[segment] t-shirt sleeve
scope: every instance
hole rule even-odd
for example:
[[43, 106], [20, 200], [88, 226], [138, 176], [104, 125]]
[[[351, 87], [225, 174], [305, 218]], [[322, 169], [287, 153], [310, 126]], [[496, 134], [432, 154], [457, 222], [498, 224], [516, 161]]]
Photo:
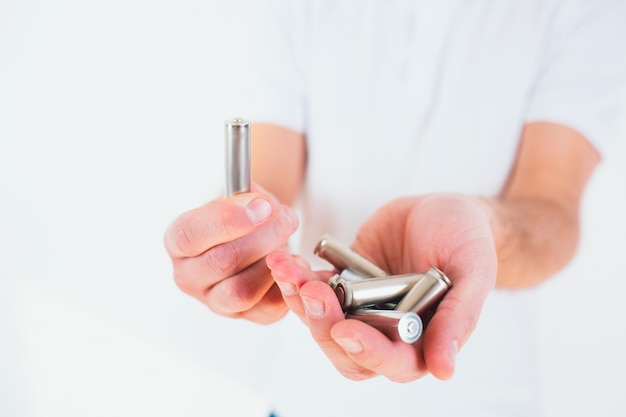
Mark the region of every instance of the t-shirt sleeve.
[[246, 82], [248, 86], [245, 101], [246, 117], [254, 123], [265, 123], [277, 125], [301, 132], [305, 132], [305, 87], [304, 70], [301, 57], [304, 51], [303, 44], [303, 31], [306, 25], [299, 1], [270, 0], [260, 2], [251, 40], [252, 67]]
[[570, 5], [577, 4], [561, 16], [560, 34], [555, 37], [548, 47], [529, 103], [528, 122], [537, 121], [547, 121], [566, 125], [576, 130], [587, 138], [601, 154], [605, 151], [620, 130], [620, 124], [625, 106], [626, 90], [626, 1], [620, 0], [573, 1]]

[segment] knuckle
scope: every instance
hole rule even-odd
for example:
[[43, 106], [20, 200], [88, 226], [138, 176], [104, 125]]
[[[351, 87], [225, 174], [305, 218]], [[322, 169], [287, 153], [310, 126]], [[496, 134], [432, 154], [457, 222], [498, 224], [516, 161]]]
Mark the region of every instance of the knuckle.
[[173, 232], [173, 241], [174, 247], [173, 249], [185, 255], [192, 255], [194, 248], [194, 238], [195, 234], [193, 228], [187, 223], [182, 223], [175, 226]]
[[256, 293], [253, 288], [250, 287], [240, 280], [234, 279], [228, 279], [223, 281], [214, 288], [215, 293], [213, 299], [216, 295], [220, 301], [221, 300], [220, 304], [224, 305], [224, 310], [232, 312], [244, 312], [250, 310], [255, 305], [256, 299]]
[[241, 255], [237, 245], [229, 242], [217, 246], [204, 253], [204, 258], [209, 270], [221, 276], [228, 276], [239, 264], [241, 257]]

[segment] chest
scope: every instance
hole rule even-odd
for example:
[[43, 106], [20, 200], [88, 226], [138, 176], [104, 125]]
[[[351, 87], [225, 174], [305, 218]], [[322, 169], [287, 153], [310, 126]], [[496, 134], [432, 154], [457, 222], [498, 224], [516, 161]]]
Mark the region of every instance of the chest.
[[459, 1], [373, 2], [337, 2], [316, 11], [303, 60], [307, 82], [308, 130], [311, 178], [319, 178], [319, 186], [349, 189], [366, 187], [368, 192], [388, 198], [394, 195], [421, 192], [467, 192], [494, 194], [502, 187], [513, 163], [528, 101], [541, 68], [541, 57], [544, 52], [550, 14], [550, 2], [529, 1], [521, 2]]

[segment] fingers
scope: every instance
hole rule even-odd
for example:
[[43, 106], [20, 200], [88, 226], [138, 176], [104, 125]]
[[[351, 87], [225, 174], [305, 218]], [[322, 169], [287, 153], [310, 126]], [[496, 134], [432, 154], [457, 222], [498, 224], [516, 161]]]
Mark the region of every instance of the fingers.
[[[272, 219], [255, 230], [235, 240], [222, 243], [212, 247], [195, 257], [173, 258], [174, 277], [177, 284], [182, 291], [197, 298], [201, 296], [207, 289], [224, 279], [238, 274], [260, 260], [269, 252], [276, 250], [285, 245], [297, 225], [293, 223], [289, 213], [277, 213]], [[256, 271], [263, 273], [269, 283], [273, 282], [267, 270], [267, 266], [263, 263], [262, 268], [255, 268]]]
[[454, 375], [456, 357], [459, 350], [466, 342], [475, 328], [481, 311], [484, 298], [477, 295], [471, 295], [473, 289], [464, 287], [459, 281], [454, 283], [458, 285], [450, 290], [439, 305], [424, 334], [424, 354], [427, 365], [433, 375], [440, 379], [448, 379]]
[[246, 193], [233, 196], [229, 198], [216, 200], [198, 208], [188, 211], [177, 218], [170, 226], [165, 235], [164, 242], [167, 250], [172, 258], [178, 258], [193, 257], [201, 254], [210, 248], [223, 243], [232, 241], [245, 235], [278, 217], [287, 217], [292, 224], [290, 232], [294, 231], [298, 221], [292, 211], [285, 206], [281, 206], [268, 197], [258, 193]]
[[[424, 334], [424, 355], [427, 366], [433, 375], [440, 379], [449, 379], [454, 375], [456, 357], [459, 350], [467, 341], [477, 325], [483, 304], [495, 283], [496, 270], [494, 258], [495, 254], [484, 253], [482, 257], [473, 251], [473, 256], [466, 256], [462, 253], [454, 260], [454, 264], [447, 267], [449, 278], [453, 281], [453, 285], [440, 303]], [[475, 259], [483, 259], [485, 262], [476, 262]], [[463, 262], [466, 257], [468, 262]]]
[[314, 339], [341, 374], [353, 380], [362, 380], [375, 376], [376, 372], [361, 365], [350, 357], [349, 353], [332, 337], [331, 333], [335, 325], [345, 322], [344, 315], [333, 291], [325, 283], [313, 281], [303, 285], [300, 290], [300, 294], [304, 308], [306, 322]]
[[[217, 200], [204, 206], [181, 215], [169, 228], [165, 237], [166, 247], [173, 261], [175, 281], [182, 291], [197, 298], [202, 297], [205, 291], [223, 279], [237, 274], [261, 259], [269, 252], [275, 250], [285, 244], [298, 225], [297, 218], [289, 207], [279, 205], [253, 193], [234, 196], [224, 200]], [[265, 266], [263, 271], [268, 284], [272, 282]], [[264, 216], [268, 216], [264, 221], [256, 221]]]
[[314, 339], [341, 374], [352, 380], [362, 380], [379, 375], [383, 375], [394, 381], [403, 382], [414, 380], [426, 374], [426, 369], [418, 347], [400, 342], [393, 342], [380, 332], [369, 325], [356, 320], [345, 320], [343, 312], [334, 292], [326, 283], [331, 274], [327, 272], [322, 274], [312, 271], [300, 261], [285, 253], [272, 253], [265, 258], [274, 278], [283, 292], [283, 297], [287, 305], [307, 324]]
[[304, 284], [299, 291], [303, 302], [308, 326], [314, 338], [342, 375], [354, 380], [361, 380], [378, 375], [382, 375], [395, 382], [406, 382], [415, 380], [425, 375], [427, 371], [418, 346], [409, 344], [399, 341], [392, 341], [376, 329], [362, 322], [355, 320], [344, 320], [344, 315], [333, 291], [324, 283], [315, 281]]
[[269, 290], [253, 308], [245, 311], [231, 313], [223, 312], [219, 312], [221, 316], [237, 319], [244, 319], [259, 324], [270, 324], [276, 322], [286, 315], [289, 310], [285, 303], [283, 301], [280, 291], [276, 285], [274, 285]]
[[275, 252], [267, 256], [266, 261], [276, 281], [282, 292], [285, 303], [301, 320], [307, 324], [315, 340], [339, 371], [345, 376], [351, 379], [358, 380], [364, 379], [374, 376], [375, 374], [360, 366], [350, 359], [340, 346], [336, 344], [330, 335], [330, 330], [335, 323], [344, 320], [343, 314], [335, 295], [325, 282], [331, 277], [331, 272], [321, 273], [311, 271], [303, 260], [286, 253]]
[[219, 313], [222, 315], [228, 317], [245, 319], [260, 324], [269, 324], [277, 321], [286, 315], [289, 310], [285, 303], [283, 302], [282, 295], [278, 287], [274, 284], [263, 296], [263, 298], [251, 308], [245, 311], [233, 313]]
[[272, 252], [266, 258], [266, 264], [270, 268], [272, 277], [281, 290], [285, 302], [290, 309], [299, 317], [306, 322], [306, 317], [303, 303], [299, 294], [301, 286], [310, 281], [327, 281], [332, 274], [329, 272], [312, 272], [304, 259], [285, 252]]
[[276, 284], [273, 284], [272, 286], [264, 296], [262, 300], [257, 303], [254, 308], [248, 310], [242, 313], [241, 317], [256, 323], [263, 324], [270, 324], [280, 319], [286, 315], [289, 310], [284, 302], [280, 291]]
[[403, 383], [413, 381], [425, 376], [428, 372], [424, 363], [419, 345], [412, 345], [399, 341], [391, 341], [384, 335], [365, 323], [355, 320], [346, 320], [337, 323], [331, 330], [331, 335], [333, 339], [355, 363], [374, 374], [383, 375], [395, 382]]
[[[483, 303], [494, 284], [495, 276], [495, 254], [488, 250], [481, 254], [477, 253], [490, 245], [470, 245], [458, 251], [452, 262], [442, 269], [450, 271], [449, 276], [453, 281], [453, 286], [439, 305], [421, 340], [414, 344], [409, 344], [399, 341], [392, 341], [371, 326], [356, 320], [345, 320], [341, 308], [333, 291], [326, 283], [330, 273], [322, 276], [310, 269], [287, 253], [271, 253], [266, 259], [274, 278], [281, 289], [286, 303], [308, 326], [313, 337], [338, 370], [346, 377], [357, 380], [383, 375], [395, 382], [406, 382], [415, 380], [429, 373], [440, 379], [449, 379], [454, 373], [457, 353], [470, 336], [477, 324]], [[476, 257], [481, 258], [485, 262], [475, 262]]]
[[227, 315], [233, 313], [244, 312], [252, 308], [259, 303], [274, 284], [269, 271], [262, 258], [249, 267], [243, 270], [237, 274], [221, 280], [204, 290], [199, 290], [198, 298], [218, 314]]
[[265, 254], [285, 247], [286, 243], [299, 224], [291, 208], [279, 204], [271, 195], [252, 192], [217, 200], [183, 214], [172, 223], [165, 235], [165, 246], [173, 261], [175, 282], [182, 291], [198, 299], [219, 314], [230, 317], [240, 317], [261, 323], [273, 322], [286, 314], [287, 309], [264, 261]]

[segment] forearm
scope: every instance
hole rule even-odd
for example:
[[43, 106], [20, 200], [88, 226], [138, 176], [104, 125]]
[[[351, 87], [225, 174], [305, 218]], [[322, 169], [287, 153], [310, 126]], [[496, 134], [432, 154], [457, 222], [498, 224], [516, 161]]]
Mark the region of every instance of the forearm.
[[278, 126], [263, 124], [254, 124], [252, 132], [252, 172], [253, 180], [275, 196], [284, 204], [292, 205], [295, 201], [303, 181], [306, 163], [306, 141], [303, 134]]
[[571, 260], [576, 250], [579, 236], [579, 209], [585, 186], [600, 158], [593, 146], [578, 132], [566, 126], [548, 123], [537, 122], [526, 125], [523, 131], [517, 159], [508, 181], [499, 196], [493, 199], [483, 199], [484, 207], [489, 218], [498, 258], [497, 286], [509, 288], [527, 287], [539, 283], [555, 274]]
[[575, 253], [579, 237], [578, 205], [561, 203], [554, 200], [526, 197], [528, 198], [510, 198], [480, 199], [489, 218], [498, 258], [497, 286], [505, 288], [522, 288], [537, 284], [549, 278], [569, 263]]

